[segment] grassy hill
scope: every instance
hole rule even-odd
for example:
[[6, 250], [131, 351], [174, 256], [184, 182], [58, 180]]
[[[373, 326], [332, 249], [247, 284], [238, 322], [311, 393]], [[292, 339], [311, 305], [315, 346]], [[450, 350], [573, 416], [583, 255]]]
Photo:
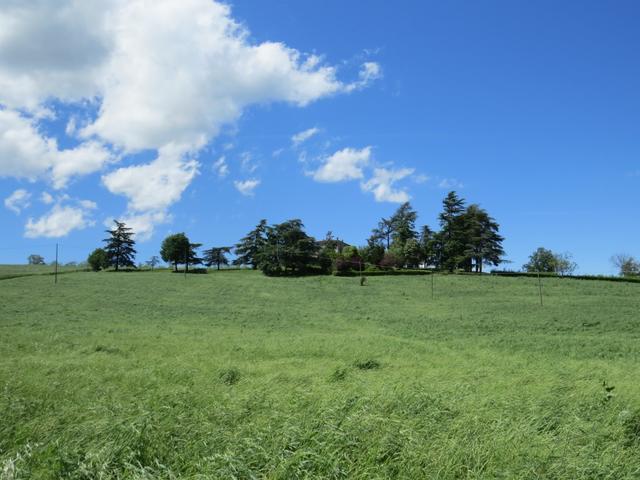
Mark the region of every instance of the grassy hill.
[[640, 284], [553, 279], [544, 279], [545, 306], [540, 308], [536, 279], [459, 276], [437, 276], [432, 300], [430, 277], [375, 277], [363, 288], [355, 277], [268, 278], [254, 272], [229, 271], [188, 277], [167, 273], [76, 273], [61, 276], [56, 286], [48, 275], [0, 280], [0, 478], [282, 478], [567, 478], [638, 478], [640, 470]]

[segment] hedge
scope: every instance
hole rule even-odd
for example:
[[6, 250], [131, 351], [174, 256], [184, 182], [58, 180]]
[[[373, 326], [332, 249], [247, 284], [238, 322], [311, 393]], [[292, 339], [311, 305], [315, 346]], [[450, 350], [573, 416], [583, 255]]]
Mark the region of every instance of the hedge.
[[490, 275], [510, 277], [522, 277], [537, 278], [539, 276], [543, 278], [552, 278], [582, 280], [611, 281], [609, 282], [640, 283], [640, 277], [622, 277], [598, 275], [566, 275], [562, 276], [555, 273], [540, 273], [520, 272], [498, 271], [492, 271]]

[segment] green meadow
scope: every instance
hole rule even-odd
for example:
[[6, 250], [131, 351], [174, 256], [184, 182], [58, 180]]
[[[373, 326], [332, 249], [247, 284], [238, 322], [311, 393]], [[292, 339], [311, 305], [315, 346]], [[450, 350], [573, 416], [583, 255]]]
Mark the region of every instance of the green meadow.
[[326, 276], [299, 278], [269, 278], [251, 271], [224, 271], [186, 277], [163, 271], [134, 273], [88, 272], [61, 275], [56, 286], [48, 274], [0, 280], [0, 479], [295, 479], [299, 478], [558, 479], [640, 479], [640, 284], [545, 278], [543, 282], [544, 306], [540, 306], [537, 279], [481, 276], [436, 275], [432, 297], [430, 276], [371, 277], [365, 287], [357, 279]]

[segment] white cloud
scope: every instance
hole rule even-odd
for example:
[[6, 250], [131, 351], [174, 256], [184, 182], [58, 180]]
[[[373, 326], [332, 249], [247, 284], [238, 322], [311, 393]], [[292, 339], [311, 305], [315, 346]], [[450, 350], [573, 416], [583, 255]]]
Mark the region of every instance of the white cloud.
[[456, 179], [454, 178], [444, 178], [438, 183], [438, 187], [444, 189], [449, 189], [464, 188], [464, 184]]
[[379, 64], [375, 62], [365, 62], [362, 67], [359, 73], [360, 80], [364, 87], [370, 83], [382, 77], [382, 70]]
[[228, 166], [226, 162], [226, 158], [223, 154], [218, 160], [213, 163], [212, 167], [214, 171], [221, 178], [223, 178], [227, 176], [229, 172], [229, 170]]
[[[124, 222], [134, 233], [136, 241], [145, 241], [150, 239], [154, 232], [156, 225], [163, 224], [171, 221], [172, 217], [165, 211], [157, 211], [155, 212], [148, 212], [140, 214], [130, 214], [120, 218], [117, 220]], [[113, 226], [113, 218], [109, 218], [103, 223], [109, 228]]]
[[250, 179], [243, 181], [234, 181], [234, 185], [237, 190], [243, 195], [248, 196], [253, 196], [255, 188], [261, 183], [259, 179]]
[[[0, 106], [7, 107], [0, 114], [11, 119], [12, 128], [8, 129], [0, 122], [0, 175], [34, 179], [48, 176], [55, 188], [63, 188], [71, 177], [98, 171], [114, 158], [103, 145], [126, 155], [148, 149], [157, 150], [157, 158], [149, 163], [121, 168], [103, 176], [104, 185], [113, 193], [124, 195], [129, 199], [129, 212], [156, 217], [178, 199], [197, 174], [197, 152], [216, 136], [224, 125], [234, 124], [249, 105], [282, 102], [303, 106], [322, 98], [363, 88], [380, 76], [380, 66], [372, 62], [364, 63], [357, 79], [349, 83], [337, 79], [337, 67], [323, 63], [320, 56], [304, 54], [282, 43], [272, 42], [254, 43], [245, 27], [233, 19], [228, 5], [212, 0], [96, 0], [89, 2], [73, 0], [22, 2], [11, 0], [0, 8]], [[38, 131], [38, 119], [45, 111], [45, 103], [52, 99], [74, 104], [88, 121], [80, 128], [70, 119], [66, 133], [88, 141], [73, 150], [58, 150], [56, 139], [47, 138]]]
[[147, 212], [163, 210], [180, 199], [183, 192], [190, 183], [197, 173], [198, 166], [197, 162], [189, 157], [183, 146], [167, 145], [159, 150], [158, 157], [153, 161], [147, 164], [120, 168], [102, 177], [103, 183], [111, 193], [125, 195], [129, 199], [128, 210], [134, 212]]
[[323, 165], [313, 173], [313, 177], [316, 181], [323, 182], [338, 182], [363, 178], [363, 168], [369, 163], [371, 155], [371, 146], [360, 149], [346, 148], [338, 151], [326, 158]]
[[250, 43], [248, 31], [232, 18], [229, 6], [209, 0], [165, 0], [152, 3], [141, 1], [125, 2], [110, 12], [111, 31], [120, 33], [112, 37], [113, 47], [105, 66], [108, 73], [96, 85], [96, 90], [103, 100], [97, 120], [83, 130], [85, 135], [95, 135], [129, 150], [161, 147], [169, 142], [180, 143], [197, 149], [218, 133], [221, 126], [237, 120], [246, 106], [257, 103], [281, 101], [303, 106], [320, 98], [347, 90], [347, 85], [336, 79], [336, 67], [320, 64], [315, 57], [306, 57], [296, 50], [276, 42]]
[[362, 64], [358, 77], [358, 81], [353, 82], [345, 86], [345, 90], [349, 92], [356, 90], [362, 89], [367, 87], [374, 81], [382, 77], [382, 69], [378, 63], [374, 62], [366, 62]]
[[67, 101], [77, 101], [83, 98], [92, 98], [96, 93], [96, 85], [104, 72], [105, 63], [112, 48], [107, 22], [110, 7], [120, 2], [110, 0], [87, 2], [69, 0], [24, 2], [11, 0], [2, 2], [0, 10], [0, 102], [10, 108], [27, 109], [34, 112], [42, 111], [42, 104], [51, 97]]
[[393, 170], [382, 168], [375, 168], [373, 177], [366, 182], [361, 183], [361, 188], [366, 192], [372, 192], [376, 201], [381, 202], [385, 202], [402, 203], [407, 201], [411, 198], [405, 189], [394, 189], [394, 184], [414, 173], [414, 169], [405, 168]]
[[27, 208], [30, 206], [30, 202], [31, 194], [23, 189], [19, 189], [14, 191], [11, 195], [4, 200], [4, 204], [6, 208], [12, 211], [17, 214], [20, 214], [22, 210]]
[[8, 176], [33, 180], [43, 177], [48, 177], [54, 188], [63, 188], [73, 176], [87, 174], [100, 170], [106, 164], [114, 160], [112, 154], [97, 142], [91, 141], [82, 144], [72, 149], [59, 150], [55, 139], [49, 138], [40, 134], [34, 120], [23, 116], [14, 110], [0, 110], [0, 177]]
[[291, 140], [294, 147], [296, 147], [305, 142], [320, 132], [320, 128], [314, 127], [300, 132], [292, 136]]
[[27, 238], [48, 237], [62, 237], [68, 235], [71, 231], [83, 229], [95, 223], [89, 218], [87, 210], [81, 207], [65, 206], [57, 204], [47, 213], [36, 220], [29, 218], [25, 226], [25, 235]]

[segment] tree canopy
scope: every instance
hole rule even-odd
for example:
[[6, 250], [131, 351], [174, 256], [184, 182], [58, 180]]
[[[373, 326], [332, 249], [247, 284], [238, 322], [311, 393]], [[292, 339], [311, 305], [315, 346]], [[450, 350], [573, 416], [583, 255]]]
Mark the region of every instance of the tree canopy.
[[266, 238], [267, 221], [263, 219], [259, 223], [254, 229], [241, 239], [239, 243], [235, 245], [235, 253], [237, 257], [234, 261], [234, 265], [247, 265], [254, 269], [258, 268], [258, 255], [265, 244]]
[[285, 222], [267, 227], [266, 232], [265, 242], [256, 255], [258, 267], [267, 275], [299, 275], [310, 272], [320, 267], [319, 248], [315, 240], [304, 232], [304, 226], [301, 220], [293, 219]]
[[217, 270], [220, 270], [221, 265], [229, 265], [229, 261], [226, 255], [231, 252], [231, 247], [214, 247], [204, 251], [203, 254], [203, 258], [204, 264], [208, 267], [215, 265], [217, 266]]
[[160, 253], [162, 260], [173, 265], [176, 272], [178, 268], [178, 264], [184, 264], [191, 244], [187, 236], [182, 232], [167, 236], [162, 243]]
[[120, 267], [126, 267], [135, 268], [135, 254], [137, 253], [134, 247], [135, 243], [133, 238], [134, 234], [131, 228], [127, 227], [125, 223], [114, 220], [115, 226], [112, 230], [105, 230], [110, 236], [102, 241], [106, 243], [105, 250], [108, 264], [114, 267], [117, 272]]
[[93, 271], [97, 271], [108, 268], [109, 262], [107, 254], [105, 250], [101, 248], [97, 248], [87, 257], [87, 262]]
[[33, 265], [43, 265], [45, 264], [45, 260], [43, 256], [36, 254], [32, 254], [28, 256], [28, 264]]

